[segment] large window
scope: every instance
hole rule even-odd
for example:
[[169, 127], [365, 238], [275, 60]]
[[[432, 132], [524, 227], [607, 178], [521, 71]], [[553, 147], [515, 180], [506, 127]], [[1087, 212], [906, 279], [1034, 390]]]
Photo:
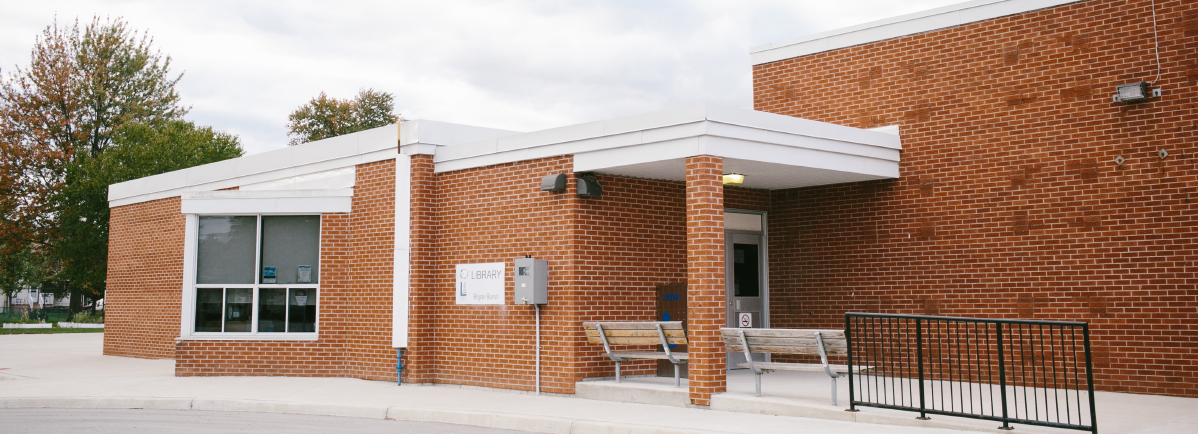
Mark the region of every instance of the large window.
[[319, 250], [320, 216], [199, 216], [198, 221], [196, 265], [194, 333], [224, 333], [273, 334], [280, 333], [315, 333], [317, 329], [319, 282]]

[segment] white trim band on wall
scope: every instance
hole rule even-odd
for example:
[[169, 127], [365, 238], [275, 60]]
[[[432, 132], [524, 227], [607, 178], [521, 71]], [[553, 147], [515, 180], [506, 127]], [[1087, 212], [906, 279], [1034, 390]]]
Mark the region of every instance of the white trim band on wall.
[[190, 192], [183, 194], [181, 200], [181, 212], [185, 214], [284, 214], [303, 213], [307, 214], [350, 213], [353, 189], [339, 189], [337, 190], [281, 190]]

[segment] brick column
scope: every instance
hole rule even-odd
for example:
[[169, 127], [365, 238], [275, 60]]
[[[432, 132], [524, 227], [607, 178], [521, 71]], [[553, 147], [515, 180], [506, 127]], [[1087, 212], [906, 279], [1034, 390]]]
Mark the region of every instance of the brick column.
[[696, 405], [710, 405], [710, 395], [726, 391], [726, 357], [719, 329], [725, 326], [725, 260], [723, 186], [721, 178], [723, 162], [720, 157], [703, 155], [688, 158], [686, 162], [686, 203], [688, 287], [687, 306], [688, 315], [689, 393], [691, 402]]
[[404, 377], [406, 383], [431, 383], [435, 380], [436, 308], [436, 211], [435, 207], [436, 190], [433, 155], [412, 155], [410, 161], [410, 189], [411, 193], [410, 212], [410, 284], [409, 345], [406, 351]]

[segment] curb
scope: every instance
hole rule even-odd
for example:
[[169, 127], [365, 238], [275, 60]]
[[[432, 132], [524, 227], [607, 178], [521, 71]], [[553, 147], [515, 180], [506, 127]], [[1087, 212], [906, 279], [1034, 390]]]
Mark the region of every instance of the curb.
[[319, 404], [315, 403], [196, 398], [116, 397], [24, 397], [20, 398], [0, 398], [0, 409], [31, 408], [147, 409], [202, 411], [222, 411], [297, 414], [440, 423], [551, 434], [719, 434], [719, 431], [674, 428], [658, 426], [521, 414], [405, 407], [383, 407]]

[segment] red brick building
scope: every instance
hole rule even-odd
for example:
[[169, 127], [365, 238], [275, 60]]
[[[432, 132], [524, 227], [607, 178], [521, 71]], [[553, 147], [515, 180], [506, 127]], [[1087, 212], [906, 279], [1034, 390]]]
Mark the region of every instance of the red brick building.
[[[541, 309], [541, 391], [573, 394], [576, 381], [612, 375], [612, 363], [583, 337], [582, 321], [656, 319], [656, 288], [686, 283], [691, 401], [702, 406], [724, 389], [726, 356], [717, 332], [738, 312], [752, 313], [756, 327], [839, 327], [846, 311], [1088, 321], [1092, 326], [1099, 389], [1196, 397], [1196, 2], [1158, 2], [1156, 12], [1161, 95], [1140, 103], [1113, 103], [1117, 85], [1154, 80], [1157, 69], [1149, 2], [976, 1], [754, 49], [755, 111], [698, 105], [524, 134], [429, 121], [415, 121], [114, 185], [110, 188], [111, 228], [106, 354], [175, 359], [177, 375], [291, 375], [396, 380], [397, 348], [403, 348], [404, 381], [533, 390], [535, 386], [535, 310], [513, 299], [512, 260], [528, 256], [549, 261], [548, 302]], [[755, 291], [734, 293], [732, 255], [759, 261]], [[543, 176], [566, 174], [565, 192], [543, 191]], [[624, 364], [628, 374], [652, 374], [653, 363]], [[463, 277], [472, 273], [499, 279], [467, 288]], [[741, 187], [721, 185], [727, 172], [746, 175]], [[580, 195], [575, 183], [603, 188], [600, 196]]]

